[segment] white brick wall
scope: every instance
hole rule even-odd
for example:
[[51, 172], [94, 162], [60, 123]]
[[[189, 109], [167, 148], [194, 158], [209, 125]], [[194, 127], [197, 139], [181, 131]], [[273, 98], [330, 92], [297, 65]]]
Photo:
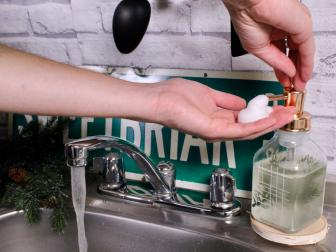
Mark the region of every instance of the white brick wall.
[[[334, 77], [335, 79], [336, 73], [336, 36], [335, 34], [331, 32], [330, 33], [324, 32], [326, 33], [319, 33], [315, 36], [317, 49], [316, 56], [315, 66], [314, 71], [317, 75], [321, 75], [327, 77]], [[335, 29], [336, 31], [336, 26]]]
[[66, 43], [70, 43], [70, 41], [64, 41], [62, 42], [56, 39], [52, 40], [43, 38], [39, 39], [33, 38], [28, 38], [24, 39], [18, 38], [1, 38], [1, 43], [32, 53], [39, 55], [58, 61], [62, 62], [69, 63], [69, 58], [67, 54], [67, 50]]
[[12, 36], [26, 34], [29, 32], [29, 28], [30, 24], [29, 23], [27, 9], [20, 6], [16, 6], [4, 5], [0, 7], [0, 32], [3, 34], [12, 34]]
[[[81, 0], [72, 0], [71, 5], [73, 20], [76, 32], [83, 33], [97, 33], [103, 29], [102, 24], [102, 19], [99, 5], [94, 3], [99, 1]], [[110, 10], [113, 6], [113, 10], [116, 7], [117, 1], [106, 1], [106, 6], [110, 2], [113, 4], [110, 8]]]
[[51, 35], [56, 34], [61, 35], [69, 33], [73, 33], [75, 32], [74, 28], [74, 24], [72, 16], [71, 6], [65, 4], [47, 3], [44, 4], [40, 4], [29, 7], [28, 12], [30, 19], [30, 21], [34, 34], [39, 35], [43, 34], [47, 35]]
[[227, 10], [223, 4], [221, 0], [193, 0], [191, 6], [191, 31], [194, 33], [200, 32], [205, 33], [230, 33], [230, 19]]
[[[152, 14], [149, 28], [144, 40], [137, 50], [124, 58], [119, 55], [114, 46], [112, 34], [112, 17], [119, 0], [2, 0], [0, 4], [0, 41], [36, 53], [64, 62], [80, 65], [85, 64], [109, 64], [118, 65], [151, 66], [177, 68], [203, 68], [211, 70], [232, 70], [271, 71], [271, 68], [253, 56], [247, 56], [231, 59], [230, 57], [221, 59], [229, 54], [228, 42], [230, 29], [228, 13], [220, 0], [150, 0], [152, 7]], [[315, 74], [329, 76], [336, 74], [336, 56], [334, 18], [336, 14], [336, 3], [331, 0], [320, 1], [304, 0], [305, 4], [310, 8], [314, 19], [314, 29], [316, 31], [317, 55]], [[100, 54], [96, 60], [93, 48], [95, 40], [100, 47], [94, 49], [100, 52], [106, 52], [106, 57], [102, 59]], [[167, 62], [159, 57], [174, 54], [174, 60]], [[147, 52], [150, 57], [154, 51], [158, 57], [146, 59], [142, 58]], [[197, 58], [201, 61], [206, 58], [205, 62], [194, 63]], [[216, 54], [220, 55], [220, 59], [211, 58]], [[217, 43], [223, 43], [223, 45], [212, 46]], [[169, 44], [163, 41], [168, 38]], [[157, 44], [162, 41], [162, 46]], [[41, 44], [41, 50], [37, 49]], [[183, 50], [179, 54], [177, 50]], [[188, 50], [188, 43], [191, 43]], [[157, 48], [153, 49], [154, 44]]]
[[190, 19], [191, 13], [190, 6], [192, 1], [188, 0], [172, 1], [165, 1], [149, 0], [152, 7], [151, 20], [148, 28], [148, 32], [155, 33], [169, 32], [172, 33], [190, 33]]
[[[133, 66], [144, 68], [150, 67], [177, 68], [183, 68], [206, 69], [211, 65], [214, 70], [231, 70], [230, 58], [229, 49], [229, 43], [226, 39], [218, 37], [210, 37], [198, 35], [192, 36], [188, 36], [168, 34], [147, 34], [138, 48], [132, 53], [128, 55], [124, 55], [118, 52], [113, 42], [113, 38], [112, 34], [106, 34], [98, 36], [94, 34], [78, 34], [78, 38], [82, 52], [83, 64], [106, 65]], [[208, 50], [210, 47], [216, 50]], [[188, 57], [185, 56], [187, 53]]]
[[[152, 6], [152, 14], [149, 27], [144, 39], [138, 48], [132, 53], [128, 55], [123, 55], [118, 52], [113, 42], [112, 29], [112, 18], [115, 9], [120, 0], [0, 0], [0, 42], [62, 62], [77, 65], [101, 65], [176, 68], [219, 70], [269, 71], [273, 70], [261, 61], [250, 55], [232, 59], [230, 55], [230, 36], [229, 15], [220, 0], [149, 0]], [[313, 79], [308, 87], [307, 110], [314, 115], [312, 138], [323, 148], [330, 163], [329, 166], [336, 171], [336, 128], [336, 30], [335, 24], [336, 12], [336, 2], [332, 0], [317, 1], [313, 0], [302, 0], [310, 8], [314, 21], [314, 30], [316, 37], [317, 53]]]
[[314, 20], [313, 28], [315, 32], [328, 31], [335, 31], [335, 21], [334, 23], [336, 16], [336, 2], [332, 0], [324, 0], [320, 1], [312, 0], [303, 0], [303, 3], [311, 10], [312, 16]]

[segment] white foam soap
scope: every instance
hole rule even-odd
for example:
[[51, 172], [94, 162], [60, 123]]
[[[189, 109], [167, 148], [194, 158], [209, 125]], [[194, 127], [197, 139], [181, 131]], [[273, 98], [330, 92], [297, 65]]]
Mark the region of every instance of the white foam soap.
[[238, 122], [241, 123], [248, 123], [256, 121], [264, 118], [269, 116], [273, 111], [272, 107], [268, 106], [269, 98], [265, 95], [258, 95], [249, 102], [246, 108], [240, 111], [238, 115]]

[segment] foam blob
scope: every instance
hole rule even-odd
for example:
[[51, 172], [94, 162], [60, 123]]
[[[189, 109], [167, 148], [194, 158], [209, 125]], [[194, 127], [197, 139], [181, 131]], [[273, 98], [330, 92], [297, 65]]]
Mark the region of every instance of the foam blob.
[[241, 123], [248, 123], [256, 121], [264, 118], [269, 116], [273, 111], [272, 107], [268, 106], [269, 98], [265, 95], [258, 95], [249, 102], [246, 108], [240, 111], [238, 115], [238, 122]]

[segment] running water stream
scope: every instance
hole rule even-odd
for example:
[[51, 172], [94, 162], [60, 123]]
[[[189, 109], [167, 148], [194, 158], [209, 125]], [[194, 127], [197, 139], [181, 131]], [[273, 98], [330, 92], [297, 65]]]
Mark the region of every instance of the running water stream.
[[85, 209], [86, 193], [85, 171], [85, 167], [71, 167], [71, 179], [72, 195], [73, 205], [75, 210], [77, 223], [78, 237], [79, 251], [82, 252], [87, 252], [88, 246], [86, 237], [85, 233], [84, 218]]

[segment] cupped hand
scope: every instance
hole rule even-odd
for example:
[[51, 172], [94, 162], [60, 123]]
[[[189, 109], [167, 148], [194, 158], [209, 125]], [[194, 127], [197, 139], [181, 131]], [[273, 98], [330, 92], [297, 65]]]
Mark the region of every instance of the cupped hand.
[[[292, 80], [295, 84], [295, 88], [300, 91], [304, 90], [307, 81], [311, 78], [313, 69], [315, 48], [312, 27], [312, 20], [308, 9], [301, 3], [297, 0], [232, 0], [223, 0], [229, 11], [234, 26], [244, 49], [263, 60], [274, 68], [278, 80], [285, 86], [289, 86]], [[285, 49], [285, 38], [288, 38], [289, 54], [290, 59], [286, 56]]]
[[156, 121], [162, 124], [202, 138], [210, 141], [231, 140], [239, 140], [252, 139], [281, 127], [292, 120], [295, 109], [278, 106], [274, 108], [274, 112], [267, 118], [251, 123], [242, 124], [237, 122], [237, 118], [238, 112], [246, 106], [245, 100], [239, 97], [212, 89], [202, 84], [193, 81], [182, 79], [173, 79], [163, 82], [159, 85], [160, 91], [156, 103], [155, 115]]

